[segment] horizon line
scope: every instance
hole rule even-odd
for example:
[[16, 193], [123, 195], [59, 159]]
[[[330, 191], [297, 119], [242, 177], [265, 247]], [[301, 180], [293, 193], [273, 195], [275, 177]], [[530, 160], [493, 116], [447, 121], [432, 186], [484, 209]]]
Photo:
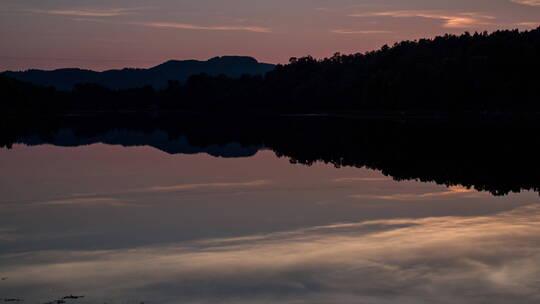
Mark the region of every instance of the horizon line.
[[[122, 59], [118, 58], [112, 59], [107, 58], [101, 59], [58, 57], [40, 57], [0, 55], [0, 59], [29, 60], [39, 60], [62, 61], [101, 62], [143, 62], [152, 63], [153, 65], [144, 67], [130, 66], [126, 66], [119, 68], [113, 68], [99, 69], [75, 67], [59, 67], [51, 69], [27, 68], [24, 69], [10, 70], [11, 69], [0, 71], [0, 73], [11, 72], [23, 72], [31, 70], [52, 71], [66, 69], [77, 69], [98, 72], [127, 69], [148, 69], [170, 61], [199, 61], [204, 62], [215, 58], [224, 57], [249, 57], [255, 59], [258, 63], [278, 65], [281, 64], [286, 64], [289, 62], [281, 62], [261, 61], [254, 55], [232, 55], [220, 55], [208, 57], [205, 59], [190, 58], [182, 59], [175, 58], [167, 59]], [[408, 41], [418, 41], [424, 39], [430, 39], [430, 40], [447, 35], [458, 36], [468, 33], [480, 33], [487, 32], [490, 34], [500, 31], [511, 31], [528, 32], [536, 30], [540, 30], [540, 26], [528, 29], [520, 29], [515, 27], [498, 29], [490, 31], [477, 31], [473, 32], [465, 30], [458, 34], [445, 33], [432, 36], [428, 38], [424, 37], [423, 38], [405, 39], [393, 42], [393, 44]], [[386, 45], [391, 45], [391, 43], [386, 43], [374, 49], [349, 53], [350, 55], [362, 53], [363, 54], [373, 51], [379, 50]], [[302, 56], [290, 56], [289, 59], [311, 56], [310, 53]], [[315, 59], [323, 59], [329, 57], [321, 57]], [[342, 52], [333, 52], [337, 54]]]

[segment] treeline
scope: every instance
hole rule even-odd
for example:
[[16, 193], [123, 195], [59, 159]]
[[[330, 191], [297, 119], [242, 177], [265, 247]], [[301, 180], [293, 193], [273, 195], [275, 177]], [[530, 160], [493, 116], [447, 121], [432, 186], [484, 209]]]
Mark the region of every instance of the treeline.
[[[245, 110], [291, 112], [382, 110], [417, 111], [540, 111], [540, 28], [529, 31], [511, 30], [458, 35], [448, 35], [414, 41], [404, 41], [372, 52], [347, 55], [336, 54], [329, 58], [318, 60], [311, 57], [291, 58], [289, 65], [280, 65], [264, 76], [243, 76], [235, 79], [224, 76], [194, 75], [183, 84], [172, 80], [165, 89], [155, 90], [150, 87], [122, 90], [113, 90], [91, 84], [77, 85], [74, 90], [61, 96], [50, 89], [23, 86], [32, 93], [15, 92], [15, 97], [8, 95], [10, 103], [23, 101], [22, 105], [43, 103], [48, 98], [55, 98], [49, 102], [63, 104], [72, 110], [165, 110], [234, 111]], [[43, 95], [30, 101], [34, 93], [42, 91]]]
[[5, 113], [23, 113], [27, 112], [34, 113], [57, 113], [65, 110], [69, 107], [67, 94], [58, 91], [52, 87], [43, 87], [21, 82], [0, 74], [0, 97], [2, 101], [0, 103], [0, 109]]
[[470, 109], [489, 110], [524, 109], [539, 108], [540, 90], [540, 75], [537, 71], [540, 67], [540, 28], [530, 32], [508, 31], [498, 31], [491, 34], [486, 33], [464, 34], [460, 36], [448, 35], [438, 37], [432, 40], [406, 41], [365, 54], [338, 55], [319, 61], [309, 57], [291, 60], [290, 65], [280, 67], [268, 76], [268, 82], [272, 91], [289, 91], [288, 100], [293, 103], [302, 103], [304, 98], [315, 100], [322, 107], [402, 109]]

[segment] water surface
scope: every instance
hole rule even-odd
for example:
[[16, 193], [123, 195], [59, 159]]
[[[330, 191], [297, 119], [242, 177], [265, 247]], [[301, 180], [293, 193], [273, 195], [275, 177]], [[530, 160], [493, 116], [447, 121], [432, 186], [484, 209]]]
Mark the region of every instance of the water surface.
[[0, 297], [41, 303], [72, 295], [85, 295], [80, 299], [67, 301], [79, 303], [396, 303], [537, 303], [540, 299], [540, 265], [540, 201], [537, 193], [525, 191], [502, 197], [458, 186], [446, 186], [415, 181], [395, 181], [376, 170], [346, 167], [340, 168], [321, 163], [308, 166], [295, 164], [267, 149], [257, 149], [251, 157], [215, 157], [206, 153], [170, 154], [149, 146], [126, 147], [98, 143], [75, 147], [14, 145], [10, 150], [0, 149], [0, 249]]

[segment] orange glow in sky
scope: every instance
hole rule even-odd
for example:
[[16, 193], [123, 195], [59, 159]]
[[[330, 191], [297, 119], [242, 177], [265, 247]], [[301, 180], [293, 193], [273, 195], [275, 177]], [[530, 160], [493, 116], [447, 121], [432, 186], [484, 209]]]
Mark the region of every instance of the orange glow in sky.
[[286, 63], [289, 58], [310, 55], [318, 58], [330, 56], [336, 52], [349, 53], [369, 51], [402, 40], [424, 38], [446, 33], [456, 33], [515, 28], [530, 29], [540, 26], [540, 0], [457, 0], [453, 1], [433, 0], [400, 1], [396, 0], [339, 0], [335, 1], [315, 0], [284, 1], [238, 0], [225, 1], [207, 0], [161, 0], [71, 1], [57, 0], [45, 1], [31, 0], [22, 2], [17, 0], [3, 0], [0, 9], [0, 70], [22, 70], [30, 68], [51, 69], [65, 67], [79, 67], [99, 70], [127, 67], [149, 67], [171, 59], [205, 59], [223, 55], [250, 55], [261, 61], [273, 63]]

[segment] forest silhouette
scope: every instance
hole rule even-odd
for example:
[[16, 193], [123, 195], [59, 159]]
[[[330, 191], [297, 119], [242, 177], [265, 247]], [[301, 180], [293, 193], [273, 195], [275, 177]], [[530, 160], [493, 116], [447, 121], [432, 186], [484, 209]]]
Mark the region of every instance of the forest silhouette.
[[346, 55], [336, 54], [329, 58], [318, 60], [310, 56], [291, 59], [289, 64], [279, 65], [265, 75], [245, 75], [235, 78], [222, 75], [213, 76], [206, 74], [192, 75], [186, 82], [170, 81], [164, 89], [156, 89], [151, 86], [119, 90], [111, 89], [95, 83], [76, 84], [73, 90], [64, 92], [51, 87], [42, 87], [14, 80], [4, 75], [0, 77], [0, 86], [3, 108], [12, 113], [59, 113], [87, 111], [165, 111], [235, 112], [294, 113], [368, 111], [447, 111], [533, 112], [539, 111], [540, 85], [540, 28], [528, 31], [509, 30], [459, 35], [445, 35], [434, 38], [400, 42], [392, 46], [384, 46], [376, 51]]
[[[267, 148], [295, 163], [310, 165], [316, 162], [323, 162], [338, 166], [365, 167], [375, 169], [398, 180], [414, 179], [448, 185], [462, 185], [499, 195], [526, 190], [540, 191], [540, 151], [536, 143], [540, 105], [540, 28], [522, 32], [516, 30], [443, 36], [415, 41], [406, 41], [363, 54], [337, 55], [320, 60], [310, 57], [292, 58], [289, 64], [279, 66], [264, 75], [244, 75], [236, 78], [203, 74], [193, 75], [186, 82], [170, 81], [164, 89], [156, 89], [151, 86], [119, 90], [111, 89], [95, 83], [78, 83], [70, 92], [34, 85], [0, 75], [0, 91], [5, 118], [0, 123], [0, 148], [19, 143], [31, 145], [47, 143], [74, 146], [100, 142], [123, 145], [150, 145], [169, 153], [192, 153], [203, 152], [218, 156], [251, 156], [261, 147]], [[107, 137], [108, 131], [142, 132], [143, 136]], [[167, 140], [156, 141], [155, 131], [166, 132]], [[61, 130], [72, 130], [74, 138], [61, 138]], [[219, 149], [230, 143], [240, 143], [241, 149]], [[187, 139], [189, 147], [177, 142], [180, 137]]]

